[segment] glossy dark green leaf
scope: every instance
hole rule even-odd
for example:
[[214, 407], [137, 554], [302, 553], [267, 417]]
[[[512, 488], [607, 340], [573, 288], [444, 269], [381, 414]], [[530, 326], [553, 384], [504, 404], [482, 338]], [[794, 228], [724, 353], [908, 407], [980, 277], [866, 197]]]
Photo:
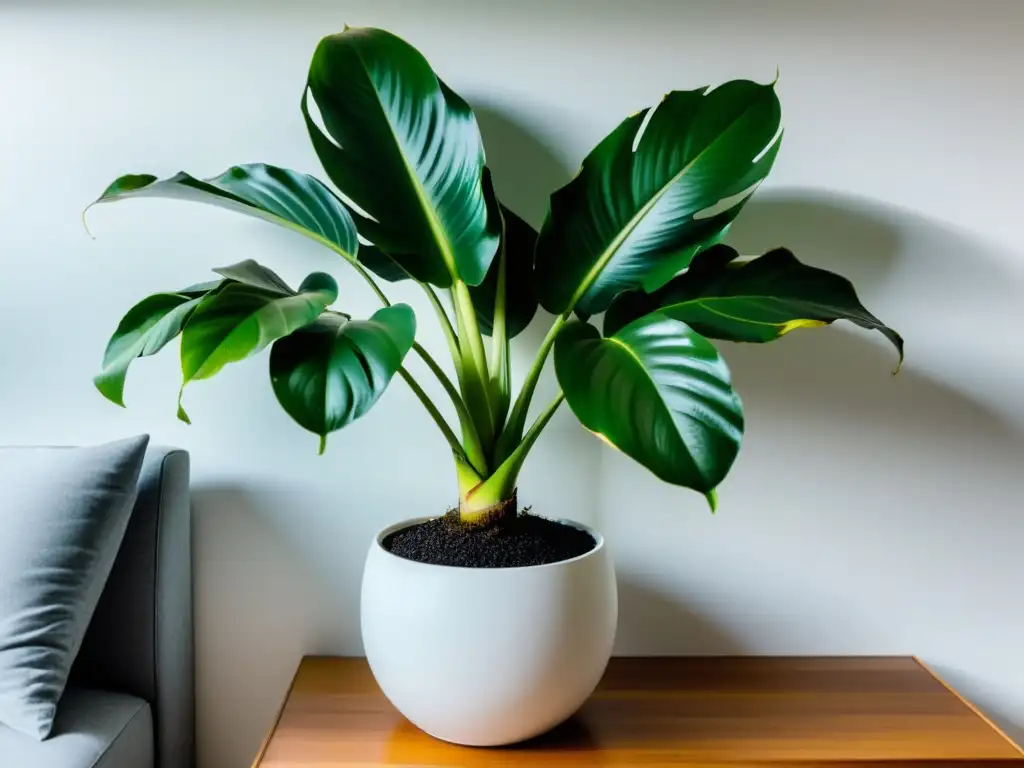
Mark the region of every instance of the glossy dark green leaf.
[[183, 172], [162, 181], [151, 175], [128, 175], [118, 178], [105, 191], [95, 203], [103, 203], [138, 197], [154, 197], [180, 199], [215, 205], [261, 219], [298, 232], [334, 250], [350, 261], [355, 261], [358, 247], [355, 225], [345, 206], [329, 188], [312, 176], [265, 164], [251, 164], [232, 167], [219, 176], [200, 180]]
[[[533, 268], [534, 252], [538, 235], [535, 229], [503, 204], [501, 210], [505, 223], [504, 238], [499, 251], [499, 257], [503, 252], [506, 265], [506, 332], [509, 339], [522, 332], [532, 320], [536, 312], [538, 303], [533, 282]], [[470, 290], [481, 332], [489, 336], [492, 332], [500, 266], [500, 258], [495, 258], [483, 282]]]
[[404, 280], [411, 279], [411, 275], [393, 258], [373, 245], [361, 244], [358, 256], [358, 261], [379, 277], [389, 282], [399, 282]]
[[837, 320], [846, 320], [864, 328], [880, 331], [896, 347], [902, 363], [903, 339], [862, 305], [851, 282], [835, 273], [803, 264], [788, 250], [780, 248], [753, 259], [737, 261], [738, 253], [730, 247], [718, 245], [698, 255], [686, 272], [650, 295], [638, 290], [622, 294], [612, 304], [605, 316], [605, 334], [613, 334], [637, 318], [654, 311], [685, 322], [704, 336], [740, 342], [765, 342], [774, 340], [794, 329], [827, 325]]
[[251, 259], [247, 259], [241, 262], [228, 266], [216, 268], [213, 271], [227, 279], [260, 288], [285, 294], [294, 294], [295, 292], [281, 277], [268, 268]]
[[220, 286], [222, 280], [201, 285], [192, 286], [180, 292], [154, 294], [144, 299], [131, 308], [123, 318], [109, 341], [104, 354], [101, 373], [94, 378], [95, 386], [106, 398], [123, 407], [123, 392], [126, 375], [131, 363], [137, 358], [156, 354], [169, 342], [178, 335], [203, 297]]
[[577, 177], [552, 195], [548, 216], [541, 230], [536, 257], [536, 283], [541, 306], [557, 315], [573, 308], [590, 315], [604, 311], [619, 292], [641, 286], [649, 275], [667, 261], [670, 268], [664, 279], [684, 268], [694, 245], [711, 240], [735, 218], [743, 203], [769, 171], [779, 148], [780, 106], [773, 86], [734, 80], [712, 90], [678, 91], [668, 94], [658, 106], [627, 118], [587, 156]]
[[284, 410], [302, 427], [321, 436], [321, 453], [328, 433], [342, 428], [366, 413], [376, 403], [401, 365], [414, 341], [416, 326], [413, 310], [403, 303], [379, 310], [367, 321], [349, 321], [337, 314], [325, 314], [309, 325], [275, 342], [271, 350], [270, 369], [274, 391]]
[[668, 482], [709, 494], [725, 478], [738, 452], [744, 426], [741, 402], [732, 388], [729, 371], [712, 344], [682, 322], [656, 312], [642, 318], [604, 339], [595, 327], [576, 321], [566, 325], [555, 341], [555, 370], [567, 402], [584, 426]]
[[[182, 333], [181, 358], [184, 385], [193, 380], [210, 378], [228, 363], [239, 361], [259, 351], [272, 342], [314, 322], [337, 297], [337, 286], [333, 278], [323, 273], [312, 273], [304, 280], [297, 293], [285, 295], [277, 291], [237, 282], [229, 283], [217, 293], [211, 294], [201, 301], [192, 314]], [[183, 411], [179, 410], [179, 417], [188, 420]]]
[[[357, 216], [361, 234], [391, 256], [416, 279], [445, 288], [456, 278], [475, 286], [483, 280], [497, 249], [501, 223], [488, 213], [482, 183], [485, 154], [475, 118], [468, 104], [436, 77], [425, 58], [414, 48], [391, 33], [378, 29], [350, 28], [321, 40], [312, 59], [302, 105], [311, 140], [324, 168], [339, 189], [370, 217]], [[327, 134], [310, 114], [308, 101], [311, 94]]]

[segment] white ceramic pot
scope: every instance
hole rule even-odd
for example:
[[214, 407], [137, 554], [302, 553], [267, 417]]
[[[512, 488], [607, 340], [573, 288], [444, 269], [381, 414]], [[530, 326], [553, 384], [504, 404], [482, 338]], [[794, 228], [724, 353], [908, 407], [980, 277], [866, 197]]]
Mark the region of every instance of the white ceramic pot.
[[518, 568], [466, 568], [424, 564], [393, 555], [381, 546], [386, 535], [428, 518], [418, 518], [384, 529], [373, 541], [366, 561], [361, 594], [362, 636], [367, 659], [379, 686], [394, 706], [419, 728], [442, 740], [473, 746], [492, 746], [516, 742], [541, 734], [570, 717], [596, 688], [611, 654], [617, 619], [617, 596], [613, 566], [602, 536], [587, 527], [567, 521], [595, 536], [596, 547], [584, 555], [558, 563]]

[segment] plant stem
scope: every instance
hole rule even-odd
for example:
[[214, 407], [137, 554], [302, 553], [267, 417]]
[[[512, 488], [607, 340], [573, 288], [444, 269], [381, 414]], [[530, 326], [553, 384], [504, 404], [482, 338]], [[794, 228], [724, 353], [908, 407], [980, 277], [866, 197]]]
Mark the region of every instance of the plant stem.
[[466, 284], [457, 279], [452, 288], [452, 295], [458, 327], [462, 369], [461, 381], [466, 403], [482, 441], [488, 447], [492, 447], [498, 428], [492, 401], [486, 355], [475, 312]]
[[420, 356], [437, 378], [453, 403], [462, 427], [466, 454], [474, 470], [478, 473], [486, 473], [487, 465], [485, 453], [475, 426], [470, 416], [464, 401], [459, 392], [444, 371], [432, 356], [419, 343], [413, 343], [413, 350]]
[[569, 312], [557, 317], [541, 344], [536, 357], [527, 374], [504, 429], [499, 438], [495, 454], [495, 464], [501, 464], [515, 451], [521, 440], [532, 398], [548, 355], [559, 332], [568, 319]]
[[385, 307], [391, 307], [391, 302], [387, 297], [365, 267], [357, 262], [353, 261], [350, 263], [369, 285], [372, 290]]
[[432, 305], [448, 344], [450, 354], [456, 367], [457, 375], [461, 380], [461, 359], [459, 341], [448, 314], [436, 293], [429, 284], [420, 282], [419, 284], [425, 292]]
[[538, 417], [512, 453], [492, 474], [460, 500], [460, 516], [467, 521], [472, 521], [479, 511], [491, 508], [512, 498], [515, 492], [519, 473], [530, 450], [563, 401], [565, 395], [560, 391], [555, 398]]
[[491, 335], [491, 360], [492, 369], [490, 376], [491, 390], [497, 395], [496, 412], [496, 421], [499, 427], [504, 424], [509, 409], [511, 381], [509, 340], [507, 330], [507, 284], [506, 223], [499, 205], [498, 209], [502, 235], [498, 258], [498, 276]]
[[450, 446], [457, 459], [471, 466], [467, 456], [457, 437], [442, 415], [426, 393], [407, 370], [403, 366], [398, 372], [421, 402], [440, 430]]

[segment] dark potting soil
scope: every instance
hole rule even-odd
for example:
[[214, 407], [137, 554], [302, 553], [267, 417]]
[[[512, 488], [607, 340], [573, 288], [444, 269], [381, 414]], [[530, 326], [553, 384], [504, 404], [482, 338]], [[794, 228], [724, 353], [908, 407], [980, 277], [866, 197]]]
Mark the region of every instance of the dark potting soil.
[[485, 527], [468, 527], [459, 525], [457, 512], [450, 512], [442, 517], [408, 527], [387, 536], [382, 543], [385, 549], [407, 559], [430, 564], [479, 568], [522, 567], [558, 562], [579, 556], [592, 550], [596, 543], [592, 535], [575, 527], [530, 514], [522, 513]]

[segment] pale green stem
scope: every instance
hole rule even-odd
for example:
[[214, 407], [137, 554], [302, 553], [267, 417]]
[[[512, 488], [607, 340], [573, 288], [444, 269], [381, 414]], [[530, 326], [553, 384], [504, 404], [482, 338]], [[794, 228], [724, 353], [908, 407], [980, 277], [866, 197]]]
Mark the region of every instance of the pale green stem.
[[406, 382], [431, 416], [449, 444], [457, 459], [471, 465], [457, 437], [442, 415], [426, 393], [405, 368], [399, 368], [398, 373]]
[[512, 454], [521, 440], [532, 398], [548, 355], [559, 332], [568, 319], [569, 313], [558, 316], [541, 343], [536, 357], [527, 374], [504, 429], [499, 439], [496, 452], [496, 463], [501, 463]]
[[494, 506], [510, 499], [515, 491], [519, 473], [529, 452], [542, 432], [564, 400], [564, 394], [561, 391], [536, 419], [510, 456], [497, 468], [493, 474], [467, 494], [466, 498], [460, 501], [460, 506], [464, 520], [471, 520], [474, 513]]
[[429, 284], [420, 282], [419, 284], [424, 290], [434, 310], [446, 339], [452, 359], [458, 374], [461, 368], [461, 361], [459, 341], [447, 312], [436, 293]]
[[491, 336], [491, 355], [490, 360], [492, 368], [490, 376], [492, 390], [498, 395], [497, 412], [497, 421], [499, 428], [503, 424], [508, 412], [510, 393], [510, 378], [509, 343], [507, 331], [507, 280], [506, 223], [499, 207], [502, 236], [500, 250], [497, 256], [499, 263], [498, 277]]
[[473, 418], [482, 442], [492, 447], [497, 431], [494, 407], [492, 402], [486, 354], [468, 288], [464, 282], [457, 280], [451, 289], [458, 327], [462, 367], [461, 381], [467, 406]]
[[419, 343], [414, 343], [413, 348], [434, 374], [452, 401], [463, 429], [464, 438], [466, 443], [465, 450], [474, 470], [479, 473], [485, 472], [487, 464], [485, 454], [478, 434], [464, 402], [459, 392], [444, 371], [432, 356]]
[[387, 297], [365, 267], [358, 263], [353, 261], [351, 264], [370, 286], [373, 291], [385, 307], [390, 307], [391, 303]]
[[[450, 397], [459, 417], [467, 444], [464, 452], [456, 437], [455, 442], [461, 453], [476, 471], [482, 471], [486, 464], [484, 452], [472, 421], [469, 416], [461, 396], [444, 371], [424, 347], [414, 342], [413, 349], [427, 365]], [[400, 373], [416, 394], [450, 442], [449, 434], [454, 435], [422, 388], [407, 370], [401, 368]], [[366, 281], [383, 304], [387, 307], [391, 306], [390, 301], [370, 274], [362, 265], [356, 262], [350, 262], [357, 271]], [[454, 331], [437, 297], [427, 284], [421, 283], [431, 298], [443, 321], [442, 328], [447, 330], [450, 348], [454, 340]], [[454, 348], [457, 352], [457, 341]]]

